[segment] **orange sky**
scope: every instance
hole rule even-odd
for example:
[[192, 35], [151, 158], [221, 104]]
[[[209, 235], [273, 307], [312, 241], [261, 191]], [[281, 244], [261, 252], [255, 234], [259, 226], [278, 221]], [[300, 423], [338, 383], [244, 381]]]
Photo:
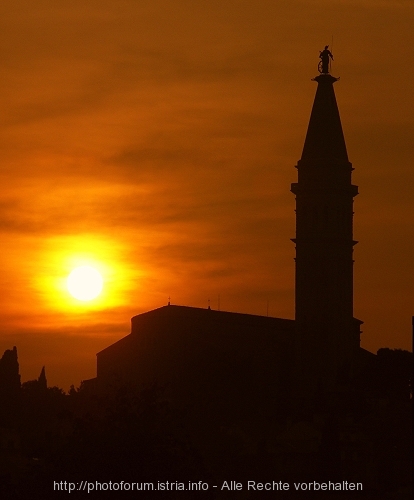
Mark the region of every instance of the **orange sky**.
[[[219, 294], [222, 310], [266, 315], [268, 300], [270, 316], [294, 317], [294, 198], [289, 185], [296, 180], [295, 164], [300, 157], [316, 86], [310, 79], [317, 75], [318, 51], [333, 40], [333, 74], [342, 78], [335, 86], [349, 157], [355, 168], [353, 181], [361, 191], [355, 202], [355, 292], [355, 315], [364, 321], [362, 346], [374, 351], [381, 347], [410, 349], [410, 330], [413, 301], [414, 170], [413, 165], [413, 36], [414, 6], [412, 0], [196, 0], [59, 0], [3, 0], [0, 24], [1, 77], [0, 82], [0, 238], [1, 350], [17, 345], [23, 381], [36, 377], [45, 363], [49, 384], [67, 387], [95, 375], [95, 353], [128, 333], [130, 316], [168, 303], [207, 308], [208, 298], [215, 309]], [[103, 273], [107, 285], [99, 300], [85, 304], [70, 298], [64, 288], [64, 279], [77, 262], [95, 263]]]

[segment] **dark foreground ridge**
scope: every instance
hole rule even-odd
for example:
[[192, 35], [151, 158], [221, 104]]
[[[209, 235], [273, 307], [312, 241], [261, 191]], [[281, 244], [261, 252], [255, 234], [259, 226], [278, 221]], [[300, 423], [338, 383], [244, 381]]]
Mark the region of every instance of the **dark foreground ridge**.
[[[198, 397], [178, 400], [157, 384], [143, 389], [131, 383], [113, 384], [102, 393], [88, 381], [66, 394], [58, 387], [47, 387], [44, 368], [38, 380], [16, 384], [18, 372], [16, 348], [6, 352], [0, 362], [1, 383], [0, 460], [0, 498], [21, 499], [49, 499], [70, 492], [71, 498], [95, 494], [99, 498], [117, 498], [115, 488], [122, 489], [124, 495], [136, 491], [158, 498], [227, 498], [228, 492], [237, 492], [238, 498], [261, 498], [272, 491], [285, 498], [331, 497], [341, 491], [342, 498], [353, 498], [356, 493], [363, 498], [382, 499], [409, 498], [411, 479], [411, 417], [410, 380], [412, 368], [412, 352], [384, 349], [379, 350], [369, 371], [346, 392], [329, 399], [320, 399], [305, 407], [276, 393], [271, 379], [261, 379], [266, 386], [258, 397], [252, 393], [251, 382], [239, 368], [225, 388], [214, 387], [210, 380], [211, 374], [202, 380], [194, 365], [187, 377], [195, 376], [200, 388]], [[272, 323], [272, 318], [262, 318], [264, 323]], [[204, 373], [205, 364], [198, 369]]]

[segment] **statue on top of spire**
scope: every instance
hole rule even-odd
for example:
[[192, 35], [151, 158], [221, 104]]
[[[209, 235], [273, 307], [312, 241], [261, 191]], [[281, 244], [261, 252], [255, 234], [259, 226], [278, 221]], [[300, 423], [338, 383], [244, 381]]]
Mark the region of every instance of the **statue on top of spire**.
[[333, 61], [333, 56], [331, 52], [328, 49], [329, 45], [326, 45], [323, 51], [320, 51], [320, 60], [318, 65], [318, 69], [320, 73], [325, 74], [329, 73], [329, 63], [331, 58]]

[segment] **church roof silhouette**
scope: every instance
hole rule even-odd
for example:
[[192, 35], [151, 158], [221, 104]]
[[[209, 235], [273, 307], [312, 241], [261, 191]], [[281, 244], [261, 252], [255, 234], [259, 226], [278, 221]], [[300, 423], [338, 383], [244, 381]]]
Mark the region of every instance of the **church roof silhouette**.
[[283, 364], [284, 372], [288, 372], [288, 363], [293, 361], [291, 357], [294, 332], [294, 320], [276, 318], [173, 305], [169, 305], [132, 317], [131, 333], [97, 354], [97, 377], [101, 386], [120, 385], [127, 383], [135, 383], [143, 387], [150, 387], [154, 382], [165, 388], [167, 396], [184, 399], [199, 392], [201, 387], [206, 391], [229, 394], [241, 381], [249, 381], [250, 389], [268, 386], [270, 378], [276, 386], [281, 383], [280, 371]]

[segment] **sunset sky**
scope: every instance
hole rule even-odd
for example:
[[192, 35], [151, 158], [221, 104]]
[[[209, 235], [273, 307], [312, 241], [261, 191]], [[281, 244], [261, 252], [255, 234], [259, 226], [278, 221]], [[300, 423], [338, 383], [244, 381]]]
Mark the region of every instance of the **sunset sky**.
[[[65, 388], [96, 375], [96, 352], [128, 334], [131, 316], [171, 303], [198, 307], [219, 306], [222, 310], [265, 315], [269, 304], [269, 316], [294, 317], [294, 265], [295, 201], [289, 185], [297, 179], [296, 165], [301, 153], [315, 91], [319, 50], [333, 42], [335, 89], [349, 155], [355, 169], [353, 179], [361, 194], [355, 199], [355, 316], [364, 321], [362, 346], [374, 352], [381, 347], [411, 349], [411, 317], [414, 313], [414, 165], [413, 161], [414, 3], [410, 0], [2, 0], [0, 22], [0, 151], [0, 318], [0, 353], [17, 345], [22, 381], [37, 377], [45, 364], [49, 384]], [[78, 264], [95, 266], [105, 279], [103, 293], [95, 300], [81, 303], [66, 292], [66, 277]]]

